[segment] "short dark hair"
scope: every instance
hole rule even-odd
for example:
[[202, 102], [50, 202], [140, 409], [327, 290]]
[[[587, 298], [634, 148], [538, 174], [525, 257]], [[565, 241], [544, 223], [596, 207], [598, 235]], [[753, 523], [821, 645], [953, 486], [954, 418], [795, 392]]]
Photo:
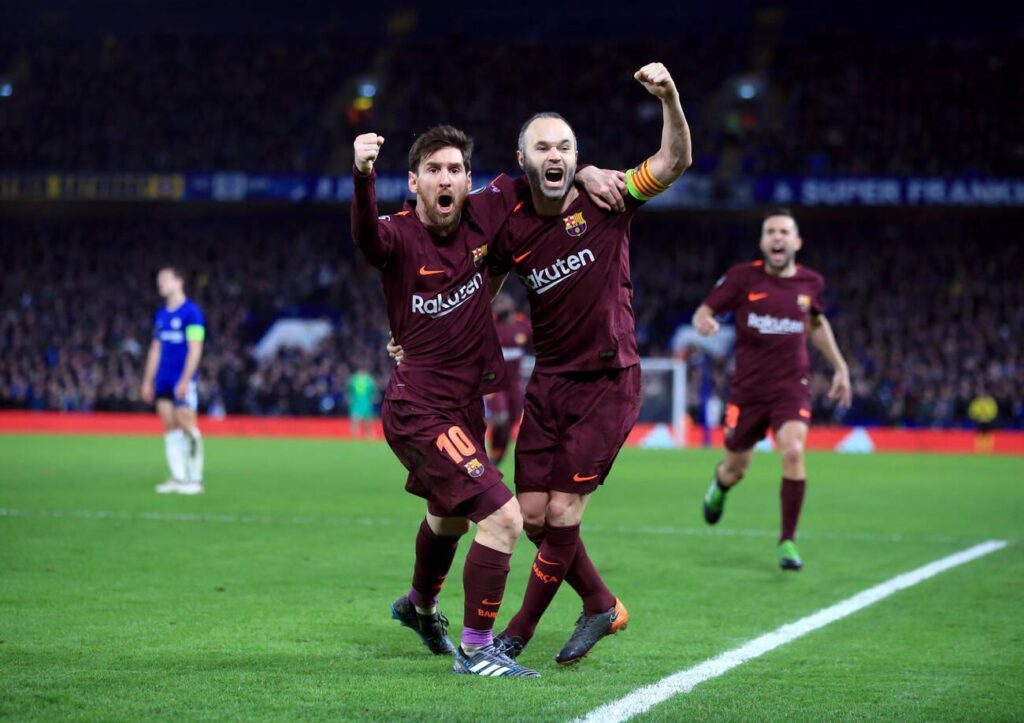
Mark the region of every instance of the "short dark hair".
[[157, 275], [164, 271], [169, 271], [174, 276], [183, 282], [185, 280], [185, 276], [180, 266], [172, 264], [166, 264], [159, 267], [157, 271]]
[[439, 150], [450, 147], [457, 149], [462, 153], [466, 172], [471, 170], [471, 158], [474, 144], [472, 138], [462, 131], [450, 125], [440, 125], [431, 128], [417, 137], [410, 148], [409, 155], [409, 170], [413, 173], [418, 173], [419, 167], [424, 159]]
[[536, 120], [547, 118], [552, 118], [560, 120], [566, 123], [575, 138], [575, 132], [565, 118], [557, 112], [549, 111], [545, 111], [536, 113], [528, 119], [524, 123], [521, 127], [518, 138], [518, 143], [517, 147], [520, 152], [525, 153], [525, 134], [529, 126]]
[[762, 218], [762, 224], [772, 217], [787, 217], [793, 220], [794, 226], [799, 231], [798, 225], [795, 217], [792, 211], [788, 208], [782, 207], [769, 209]]

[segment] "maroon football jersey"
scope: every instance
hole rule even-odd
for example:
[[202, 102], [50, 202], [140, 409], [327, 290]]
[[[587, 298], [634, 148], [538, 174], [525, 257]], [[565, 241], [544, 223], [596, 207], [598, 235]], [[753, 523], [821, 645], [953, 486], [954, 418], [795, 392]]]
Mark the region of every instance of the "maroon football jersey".
[[504, 364], [492, 316], [488, 287], [489, 271], [485, 261], [490, 243], [507, 218], [517, 200], [517, 184], [504, 174], [468, 197], [457, 229], [444, 239], [433, 234], [417, 218], [413, 202], [407, 202], [401, 212], [378, 217], [375, 188], [375, 174], [365, 177], [353, 170], [352, 232], [354, 239], [369, 261], [381, 271], [391, 331], [404, 350], [404, 358], [391, 377], [385, 397], [389, 399], [410, 401], [437, 408], [457, 408], [499, 388], [504, 375]]
[[515, 313], [507, 320], [495, 319], [495, 324], [506, 368], [506, 384], [519, 381], [522, 360], [531, 343], [532, 329], [530, 320], [523, 313]]
[[564, 213], [556, 217], [542, 217], [535, 213], [527, 189], [521, 204], [515, 209], [492, 252], [492, 267], [495, 273], [502, 274], [514, 269], [526, 288], [530, 304], [536, 370], [549, 373], [629, 367], [639, 362], [632, 305], [633, 290], [630, 275], [629, 246], [631, 220], [641, 204], [629, 197], [624, 213], [605, 212], [599, 208], [582, 192]]
[[799, 265], [795, 276], [783, 278], [766, 272], [763, 260], [730, 268], [703, 302], [717, 314], [734, 311], [737, 336], [735, 372], [730, 387], [730, 401], [735, 404], [776, 398], [784, 393], [807, 394], [809, 390], [809, 358], [807, 344], [810, 316], [824, 313], [823, 297], [824, 279], [819, 273]]

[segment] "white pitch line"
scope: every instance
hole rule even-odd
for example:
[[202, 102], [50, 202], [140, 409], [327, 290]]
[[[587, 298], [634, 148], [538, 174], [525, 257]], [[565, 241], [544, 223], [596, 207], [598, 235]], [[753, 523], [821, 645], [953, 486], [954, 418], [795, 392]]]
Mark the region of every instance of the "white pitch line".
[[[296, 516], [252, 514], [93, 510], [79, 510], [0, 508], [0, 518], [30, 518], [128, 520], [171, 522], [251, 524], [274, 525], [348, 525], [360, 527], [399, 527], [409, 524], [409, 520], [345, 516]], [[678, 536], [712, 537], [777, 538], [779, 532], [771, 530], [640, 525], [605, 525], [584, 523], [584, 533], [602, 533]], [[886, 534], [801, 531], [801, 539], [812, 540], [887, 543], [962, 544], [968, 540], [939, 536], [917, 536], [898, 533]]]
[[837, 621], [903, 590], [946, 571], [1004, 548], [1008, 543], [1002, 540], [990, 540], [900, 575], [792, 623], [784, 625], [743, 645], [697, 665], [670, 675], [655, 683], [638, 689], [622, 698], [599, 707], [582, 718], [576, 719], [576, 723], [618, 723], [626, 721], [679, 694], [690, 692], [695, 686], [724, 674], [730, 670], [807, 634]]

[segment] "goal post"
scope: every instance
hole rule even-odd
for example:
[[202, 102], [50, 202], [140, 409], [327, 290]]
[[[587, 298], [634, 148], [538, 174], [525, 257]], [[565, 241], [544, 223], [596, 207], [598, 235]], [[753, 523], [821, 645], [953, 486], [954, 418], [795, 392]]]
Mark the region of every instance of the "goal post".
[[[684, 447], [686, 443], [687, 366], [684, 361], [672, 358], [646, 357], [641, 359], [642, 381], [641, 409], [637, 427], [645, 432], [639, 446], [652, 447]], [[534, 366], [534, 356], [528, 355], [523, 358], [521, 369], [525, 386]]]

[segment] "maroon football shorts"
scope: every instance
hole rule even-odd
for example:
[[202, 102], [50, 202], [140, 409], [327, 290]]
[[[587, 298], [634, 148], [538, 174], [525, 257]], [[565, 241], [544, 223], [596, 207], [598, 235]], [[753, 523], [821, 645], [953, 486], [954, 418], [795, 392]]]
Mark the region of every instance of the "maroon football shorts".
[[769, 427], [776, 435], [783, 424], [790, 421], [799, 421], [810, 425], [811, 417], [811, 402], [808, 393], [801, 392], [782, 395], [771, 400], [758, 401], [741, 404], [728, 404], [726, 408], [725, 433], [725, 445], [728, 450], [735, 452], [742, 452], [752, 448], [765, 437]]
[[587, 495], [603, 483], [618, 453], [638, 418], [641, 398], [641, 372], [638, 364], [627, 368], [553, 374], [534, 372], [527, 386], [524, 416], [515, 452], [515, 481], [517, 492], [554, 490]]
[[445, 410], [428, 408], [403, 401], [385, 399], [382, 405], [382, 420], [385, 437], [393, 452], [409, 471], [405, 490], [426, 500], [429, 513], [442, 517], [467, 517], [475, 522], [483, 520], [510, 500], [513, 496], [503, 482], [502, 473], [489, 461], [484, 444], [485, 427], [482, 399], [461, 408]]

